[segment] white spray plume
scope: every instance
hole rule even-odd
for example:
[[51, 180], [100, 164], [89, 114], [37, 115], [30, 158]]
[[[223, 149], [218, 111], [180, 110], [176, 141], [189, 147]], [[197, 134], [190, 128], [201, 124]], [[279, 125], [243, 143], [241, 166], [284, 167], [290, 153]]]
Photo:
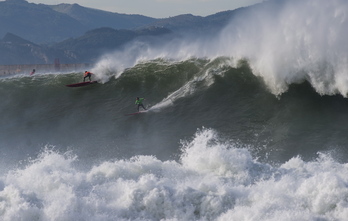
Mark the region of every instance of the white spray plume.
[[133, 42], [120, 51], [104, 56], [94, 69], [97, 73], [103, 73], [99, 77], [105, 82], [112, 76], [119, 77], [125, 68], [131, 67], [141, 61], [146, 61], [161, 58], [183, 60], [194, 57], [215, 58], [221, 56], [231, 57], [235, 59], [243, 58], [248, 60], [255, 75], [261, 76], [273, 94], [280, 95], [288, 89], [289, 84], [301, 82], [305, 80], [309, 81], [319, 94], [333, 94], [340, 93], [346, 97], [348, 90], [348, 37], [348, 25], [347, 20], [348, 2], [344, 0], [272, 0], [240, 11], [224, 29], [213, 37], [203, 36], [187, 39], [176, 39], [160, 46], [151, 46], [145, 43]]
[[348, 33], [348, 26], [346, 17], [348, 10], [348, 5], [347, 1], [339, 0], [328, 1], [322, 0], [300, 0], [278, 1], [265, 2], [263, 6], [256, 7], [254, 10], [250, 10], [248, 14], [244, 14], [242, 18], [234, 20], [222, 33], [220, 42], [225, 42], [226, 46], [225, 49], [239, 56], [247, 58], [250, 62], [255, 74], [262, 76], [267, 85], [274, 94], [280, 94], [287, 90], [289, 84], [305, 80], [308, 80], [319, 94], [333, 94], [337, 93], [346, 94], [348, 90], [347, 60], [348, 54], [348, 40], [346, 37]]

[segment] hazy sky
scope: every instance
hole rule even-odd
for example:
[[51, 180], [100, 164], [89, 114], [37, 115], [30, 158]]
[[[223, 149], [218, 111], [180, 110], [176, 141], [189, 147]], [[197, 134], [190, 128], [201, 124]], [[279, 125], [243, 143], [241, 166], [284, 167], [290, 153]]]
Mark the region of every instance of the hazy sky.
[[54, 5], [62, 3], [67, 3], [71, 4], [76, 3], [82, 6], [120, 13], [131, 14], [138, 14], [156, 18], [164, 18], [181, 14], [187, 14], [189, 13], [195, 15], [205, 16], [219, 12], [255, 4], [263, 1], [261, 0], [26, 0], [31, 3], [41, 3], [49, 5]]

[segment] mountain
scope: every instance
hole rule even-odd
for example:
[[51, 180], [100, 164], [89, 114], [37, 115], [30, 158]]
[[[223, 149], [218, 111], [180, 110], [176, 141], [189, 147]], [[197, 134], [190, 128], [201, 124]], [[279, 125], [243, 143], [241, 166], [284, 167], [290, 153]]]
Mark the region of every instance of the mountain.
[[108, 27], [116, 29], [131, 29], [155, 22], [157, 19], [152, 18], [140, 15], [131, 15], [115, 13], [94, 9], [83, 7], [77, 4], [61, 4], [50, 6], [52, 9], [60, 13], [65, 14], [79, 22], [90, 29], [102, 27]]
[[115, 29], [126, 29], [131, 30], [140, 29], [144, 29], [155, 26], [166, 28], [175, 32], [186, 33], [205, 33], [208, 31], [214, 32], [220, 29], [234, 16], [244, 10], [243, 8], [221, 12], [205, 17], [190, 14], [180, 15], [168, 18], [158, 19], [140, 15], [129, 15], [110, 12], [84, 7], [77, 4], [69, 4], [49, 5], [29, 3], [24, 0], [7, 0], [0, 3], [0, 37], [8, 33], [12, 33], [30, 41], [37, 43], [52, 43], [62, 41], [72, 37], [74, 38], [82, 35], [88, 31], [103, 27], [107, 27]]
[[72, 53], [66, 51], [40, 45], [38, 45], [13, 34], [7, 33], [1, 41], [0, 39], [0, 64], [44, 64], [53, 63], [54, 59], [58, 57], [62, 63], [74, 63], [78, 62], [77, 57]]
[[52, 49], [53, 48], [66, 51], [70, 51], [74, 53], [82, 62], [92, 62], [101, 55], [107, 52], [110, 52], [121, 47], [125, 44], [137, 38], [145, 40], [144, 38], [148, 36], [154, 37], [159, 36], [163, 37], [172, 33], [169, 29], [156, 27], [151, 27], [143, 29], [135, 30], [125, 30], [127, 29], [117, 30], [105, 27], [92, 30], [87, 32], [83, 35], [77, 38], [71, 38], [56, 44], [52, 45]]
[[193, 14], [185, 14], [179, 15], [172, 17], [167, 18], [159, 19], [143, 27], [156, 26], [163, 27], [180, 34], [204, 34], [215, 33], [225, 27], [228, 23], [230, 21], [235, 17], [239, 15], [252, 8], [256, 8], [256, 7], [261, 4], [257, 4], [253, 6], [239, 8], [234, 10], [228, 10], [216, 13], [205, 17], [192, 15]]
[[[205, 17], [186, 14], [167, 18], [159, 19], [152, 18], [140, 15], [130, 15], [115, 13], [89, 8], [83, 7], [77, 4], [69, 4], [49, 5], [29, 3], [24, 0], [8, 0], [0, 2], [0, 37], [5, 36], [0, 42], [0, 64], [22, 64], [45, 63], [52, 63], [55, 58], [60, 58], [61, 63], [86, 63], [93, 62], [102, 54], [122, 47], [131, 40], [138, 39], [156, 44], [178, 36], [193, 34], [203, 36], [207, 36], [211, 33], [215, 33], [222, 29], [229, 21], [239, 14], [250, 8], [257, 8], [253, 6], [221, 12]], [[286, 1], [284, 0], [268, 0], [271, 1]], [[260, 3], [263, 5], [267, 3]]]
[[149, 24], [155, 21], [156, 19], [138, 15], [126, 15], [87, 8], [75, 4], [71, 5], [63, 4], [55, 6], [51, 6], [40, 4], [29, 3], [24, 0], [8, 0], [0, 2], [0, 36], [3, 36], [7, 33], [12, 33], [30, 41], [37, 43], [49, 43], [61, 41], [71, 37], [77, 37], [92, 29], [103, 27], [110, 27], [116, 29], [132, 29]]
[[12, 33], [28, 40], [36, 43], [60, 41], [68, 37], [82, 35], [87, 28], [83, 26], [81, 23], [70, 17], [64, 14], [56, 12], [46, 5], [40, 4], [39, 5], [30, 3], [23, 0], [8, 0], [0, 3], [0, 37], [8, 33]]
[[1, 41], [0, 39], [0, 64], [45, 64], [52, 63], [55, 58], [59, 58], [61, 63], [93, 63], [98, 57], [107, 52], [112, 51], [137, 38], [145, 40], [145, 38], [149, 36], [154, 37], [167, 35], [173, 33], [169, 30], [164, 28], [152, 27], [146, 29], [136, 30], [117, 30], [110, 28], [100, 28], [89, 31], [80, 37], [67, 39], [67, 40], [54, 44], [48, 45], [50, 46], [36, 44], [11, 33], [7, 33]]

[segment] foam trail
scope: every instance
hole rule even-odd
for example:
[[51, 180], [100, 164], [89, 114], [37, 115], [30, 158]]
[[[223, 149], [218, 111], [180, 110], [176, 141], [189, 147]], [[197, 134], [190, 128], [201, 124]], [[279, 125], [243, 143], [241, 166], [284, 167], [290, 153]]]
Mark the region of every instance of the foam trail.
[[162, 109], [173, 105], [173, 104], [177, 99], [188, 96], [194, 93], [195, 89], [195, 84], [200, 81], [201, 77], [199, 77], [199, 79], [196, 78], [188, 82], [183, 86], [177, 90], [170, 94], [160, 102], [152, 106], [151, 109], [154, 110]]
[[189, 96], [197, 92], [197, 84], [203, 82], [204, 82], [204, 85], [208, 87], [214, 83], [214, 75], [220, 75], [224, 73], [223, 69], [227, 66], [231, 66], [231, 60], [233, 60], [234, 59], [226, 58], [220, 58], [216, 65], [214, 60], [208, 62], [205, 66], [200, 69], [202, 69], [193, 79], [189, 81], [184, 85], [175, 91], [171, 93], [165, 98], [160, 102], [156, 104], [151, 107], [151, 110], [158, 110], [171, 106], [177, 100], [181, 98]]

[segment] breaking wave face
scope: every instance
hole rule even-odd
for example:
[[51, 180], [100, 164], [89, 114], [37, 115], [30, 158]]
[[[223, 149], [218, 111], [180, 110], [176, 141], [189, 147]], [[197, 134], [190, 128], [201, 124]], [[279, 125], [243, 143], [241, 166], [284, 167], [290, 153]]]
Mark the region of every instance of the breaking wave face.
[[198, 220], [345, 220], [348, 215], [348, 188], [348, 165], [334, 162], [329, 155], [319, 154], [318, 158], [310, 162], [305, 162], [297, 156], [278, 166], [273, 166], [254, 160], [249, 151], [235, 143], [221, 140], [217, 132], [211, 129], [201, 128], [191, 141], [182, 142], [182, 152], [180, 161], [161, 161], [152, 156], [138, 156], [125, 160], [106, 161], [85, 170], [78, 169], [76, 157], [69, 152], [62, 154], [47, 147], [37, 159], [32, 161], [25, 167], [10, 171], [0, 182], [0, 213], [3, 220]]
[[[92, 70], [101, 84], [80, 88], [67, 89], [66, 84], [82, 81], [81, 73], [62, 73], [16, 76], [0, 79], [0, 92], [5, 95], [0, 103], [0, 141], [0, 220], [232, 220], [346, 220], [348, 216], [348, 202], [347, 125], [348, 104], [342, 96], [320, 96], [339, 94], [347, 97], [347, 2], [342, 0], [278, 0], [265, 2], [237, 12], [230, 24], [215, 36], [175, 39], [156, 46], [139, 41], [131, 43], [123, 50], [104, 56]], [[146, 97], [150, 112], [129, 117], [123, 115], [135, 111], [134, 100], [136, 96]]]
[[347, 73], [348, 67], [348, 41], [346, 37], [348, 33], [348, 24], [347, 20], [348, 4], [346, 0], [334, 0], [330, 1], [322, 0], [272, 0], [253, 6], [252, 8], [238, 11], [228, 26], [224, 28], [222, 32], [214, 37], [206, 36], [194, 38], [194, 41], [178, 39], [161, 46], [153, 47], [139, 42], [133, 43], [124, 51], [105, 56], [96, 66], [96, 70], [112, 69], [120, 73], [126, 68], [142, 61], [166, 57], [181, 60], [186, 60], [191, 57], [203, 57], [214, 58], [222, 56], [232, 57], [236, 60], [245, 59], [249, 61], [255, 75], [261, 76], [273, 94], [279, 95], [285, 92], [290, 84], [307, 81], [314, 87], [317, 92], [323, 95], [341, 94], [346, 97], [348, 90], [348, 77]]
[[292, 1], [271, 1], [252, 10], [249, 15], [243, 17], [242, 21], [233, 21], [230, 26], [225, 29], [222, 35], [222, 42], [229, 42], [228, 44], [234, 52], [249, 59], [253, 68], [258, 75], [262, 76], [273, 93], [278, 94], [282, 93], [287, 90], [289, 84], [305, 80], [309, 81], [319, 94], [333, 94], [340, 93], [345, 96], [347, 92], [348, 78], [346, 73], [348, 69], [347, 63], [348, 53], [348, 39], [345, 37], [348, 33], [348, 26], [347, 19], [348, 5], [346, 1], [336, 0], [332, 1], [316, 0], [308, 0], [302, 1], [294, 0]]

